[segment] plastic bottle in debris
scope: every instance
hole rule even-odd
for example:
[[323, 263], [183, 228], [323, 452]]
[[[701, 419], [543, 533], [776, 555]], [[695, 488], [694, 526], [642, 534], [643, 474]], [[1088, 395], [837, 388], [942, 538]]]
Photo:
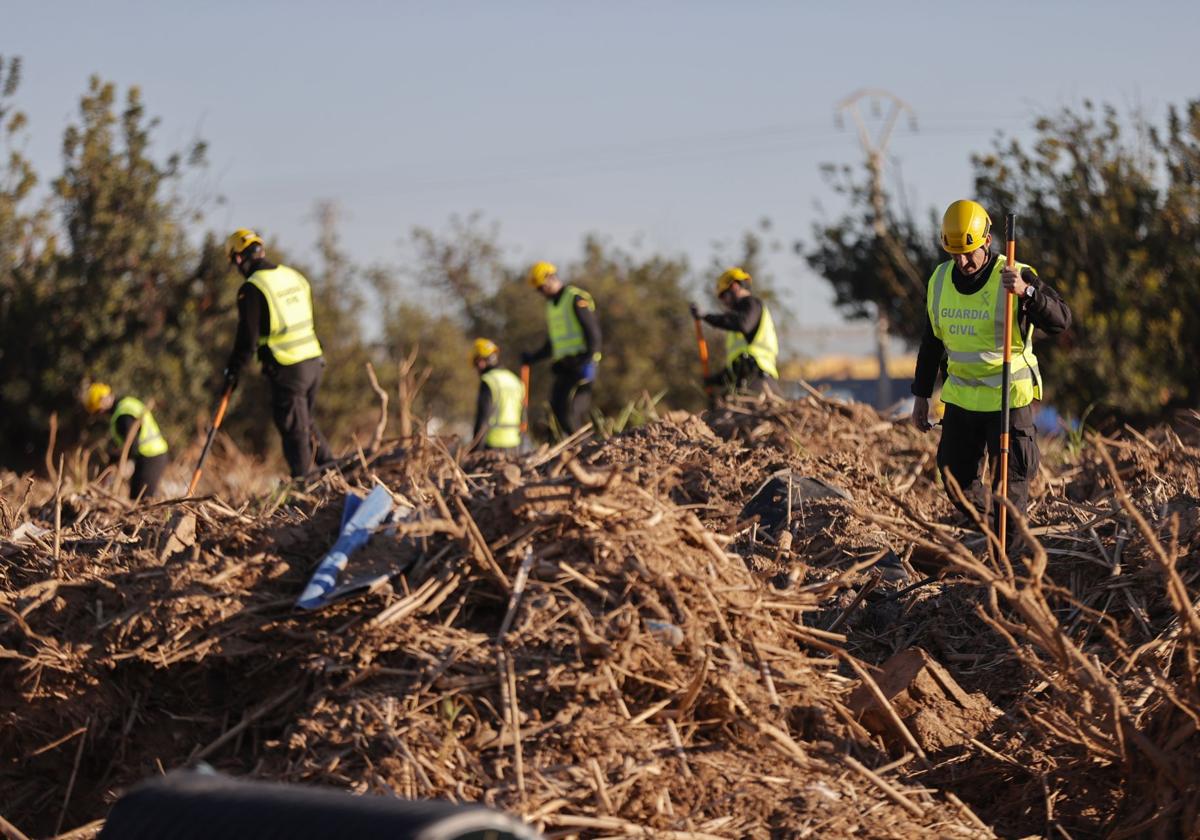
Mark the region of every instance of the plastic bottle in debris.
[[646, 619], [645, 624], [650, 633], [661, 642], [669, 647], [676, 647], [682, 644], [684, 640], [683, 630], [675, 624], [663, 621]]

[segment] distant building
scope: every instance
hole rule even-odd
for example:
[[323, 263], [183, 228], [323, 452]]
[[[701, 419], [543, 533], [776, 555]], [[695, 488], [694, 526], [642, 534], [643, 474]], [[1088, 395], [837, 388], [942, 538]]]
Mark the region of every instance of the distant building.
[[804, 389], [795, 381], [802, 379], [832, 397], [869, 404], [882, 411], [910, 398], [909, 387], [915, 368], [916, 356], [912, 353], [891, 357], [888, 366], [890, 399], [879, 405], [879, 364], [876, 356], [830, 355], [809, 359], [794, 360], [783, 365], [780, 372], [782, 389], [785, 397], [796, 398], [804, 396]]
[[[780, 366], [780, 388], [785, 399], [801, 399], [808, 393], [797, 381], [802, 380], [831, 398], [867, 404], [894, 418], [906, 417], [911, 413], [913, 401], [910, 386], [915, 368], [916, 356], [910, 353], [891, 357], [888, 367], [891, 398], [886, 405], [878, 405], [879, 386], [878, 382], [879, 366], [875, 356], [829, 355], [817, 358], [793, 360]], [[1035, 422], [1038, 432], [1045, 436], [1063, 435], [1067, 424], [1051, 405], [1038, 402]], [[932, 408], [934, 417], [941, 417], [944, 407], [936, 391]], [[1072, 427], [1080, 426], [1077, 420], [1070, 423]]]

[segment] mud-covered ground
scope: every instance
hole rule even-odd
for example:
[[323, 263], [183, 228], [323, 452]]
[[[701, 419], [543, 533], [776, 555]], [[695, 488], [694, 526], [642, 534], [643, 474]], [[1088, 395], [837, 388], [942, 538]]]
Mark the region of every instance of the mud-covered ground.
[[[56, 495], [54, 482], [0, 475], [0, 816], [30, 836], [94, 836], [114, 800], [133, 782], [201, 759], [228, 774], [343, 787], [361, 794], [480, 801], [521, 815], [551, 836], [768, 837], [1195, 836], [1200, 789], [1197, 586], [1200, 527], [1199, 453], [1170, 429], [1091, 440], [1040, 475], [1022, 548], [1001, 558], [974, 532], [959, 529], [933, 469], [936, 438], [884, 420], [868, 408], [810, 399], [798, 403], [736, 406], [703, 416], [676, 415], [606, 441], [587, 439], [504, 462], [482, 456], [456, 460], [439, 440], [416, 439], [285, 495], [268, 489], [231, 455], [210, 468], [217, 496], [132, 509], [75, 470]], [[379, 483], [414, 514], [355, 554], [341, 579], [387, 572], [388, 582], [312, 614], [292, 606], [338, 529], [344, 495]], [[793, 497], [778, 526], [739, 513], [761, 483], [789, 470]], [[898, 685], [901, 660], [921, 670], [914, 682]]]

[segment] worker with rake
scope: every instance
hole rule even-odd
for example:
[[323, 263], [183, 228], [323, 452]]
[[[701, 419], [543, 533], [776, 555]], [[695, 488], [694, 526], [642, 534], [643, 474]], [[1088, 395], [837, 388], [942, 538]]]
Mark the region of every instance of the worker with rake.
[[692, 317], [725, 331], [725, 366], [721, 371], [705, 378], [705, 385], [719, 387], [729, 392], [761, 393], [770, 389], [769, 382], [778, 380], [777, 359], [779, 346], [777, 335], [770, 311], [764, 301], [751, 293], [752, 277], [740, 267], [731, 267], [720, 275], [716, 283], [716, 294], [725, 312], [703, 315], [694, 303], [690, 305]]
[[[130, 497], [134, 499], [151, 499], [157, 495], [158, 487], [168, 463], [168, 444], [150, 409], [140, 400], [128, 395], [117, 398], [108, 384], [96, 382], [86, 389], [83, 400], [85, 410], [91, 415], [110, 412], [110, 435], [123, 453], [128, 446], [134, 462], [134, 470], [130, 484]], [[136, 428], [137, 438], [130, 442], [129, 438]]]
[[559, 430], [564, 436], [572, 434], [586, 423], [592, 400], [592, 389], [601, 355], [601, 331], [594, 300], [589, 293], [573, 285], [566, 285], [558, 278], [556, 266], [549, 262], [539, 261], [532, 266], [527, 275], [527, 282], [544, 297], [548, 337], [540, 349], [520, 355], [522, 364], [527, 365], [549, 358], [552, 362], [553, 379], [550, 398], [550, 405]]
[[[1051, 337], [1069, 328], [1072, 316], [1066, 303], [1031, 267], [992, 251], [991, 219], [980, 203], [959, 199], [945, 211], [941, 229], [941, 246], [952, 258], [936, 267], [928, 281], [926, 307], [927, 317], [911, 390], [915, 397], [911, 420], [920, 431], [930, 430], [930, 400], [940, 368], [944, 362], [946, 375], [941, 395], [945, 408], [937, 457], [938, 470], [951, 474], [972, 504], [982, 502], [981, 467], [985, 453], [991, 458], [993, 498], [1005, 495], [1023, 514], [1028, 504], [1030, 478], [1037, 473], [1040, 458], [1035, 434], [1033, 402], [1042, 396], [1042, 375], [1032, 346], [1035, 327]], [[992, 525], [1002, 534], [1004, 521], [998, 500]], [[1006, 482], [999, 466], [1004, 452], [1009, 452]], [[952, 502], [964, 513], [969, 511], [946, 485]], [[1009, 252], [1014, 253], [1015, 234], [1009, 233]], [[1007, 401], [1003, 385], [1009, 383]]]
[[474, 342], [471, 356], [472, 362], [480, 376], [480, 381], [472, 441], [475, 446], [493, 450], [514, 451], [520, 446], [526, 392], [524, 384], [513, 372], [499, 366], [499, 347], [488, 338], [477, 338]]
[[314, 420], [317, 395], [325, 364], [322, 348], [315, 333], [312, 294], [308, 281], [299, 271], [267, 261], [262, 240], [252, 229], [238, 229], [227, 240], [227, 253], [232, 264], [246, 280], [236, 294], [239, 318], [234, 346], [224, 372], [226, 395], [236, 388], [241, 370], [256, 352], [269, 383], [273, 418], [281, 436], [284, 454], [293, 477], [302, 476], [317, 466], [333, 461], [334, 456]]

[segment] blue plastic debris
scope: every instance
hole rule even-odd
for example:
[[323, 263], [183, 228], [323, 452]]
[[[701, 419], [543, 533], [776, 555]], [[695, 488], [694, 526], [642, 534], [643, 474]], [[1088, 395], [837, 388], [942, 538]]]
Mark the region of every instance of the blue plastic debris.
[[351, 493], [346, 498], [339, 537], [330, 550], [322, 559], [296, 604], [296, 608], [307, 610], [319, 608], [327, 603], [327, 599], [336, 587], [338, 577], [347, 564], [350, 555], [367, 543], [373, 532], [391, 513], [393, 506], [392, 497], [385, 487], [377, 485], [364, 500]]

